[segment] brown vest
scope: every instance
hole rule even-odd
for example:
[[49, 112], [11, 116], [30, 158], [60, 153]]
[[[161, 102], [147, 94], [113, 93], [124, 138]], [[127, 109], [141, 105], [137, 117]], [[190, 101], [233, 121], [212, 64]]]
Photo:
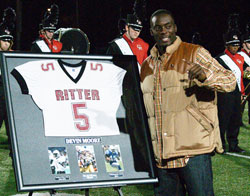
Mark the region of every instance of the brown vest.
[[[176, 51], [172, 55], [172, 56], [161, 61], [155, 57], [149, 56], [143, 64], [141, 71], [141, 86], [143, 94], [144, 102], [148, 118], [149, 125], [156, 161], [160, 158], [165, 159], [182, 156], [190, 156], [212, 152], [216, 147], [218, 152], [222, 152], [217, 113], [216, 93], [193, 84], [189, 85], [187, 70], [191, 67], [181, 59], [185, 59], [188, 61], [195, 62], [196, 53], [199, 46], [183, 42], [182, 42]], [[154, 102], [154, 85], [153, 64], [155, 63], [161, 63], [162, 65], [161, 75], [162, 93], [162, 157], [160, 157], [160, 153], [158, 147], [158, 143], [155, 127]]]

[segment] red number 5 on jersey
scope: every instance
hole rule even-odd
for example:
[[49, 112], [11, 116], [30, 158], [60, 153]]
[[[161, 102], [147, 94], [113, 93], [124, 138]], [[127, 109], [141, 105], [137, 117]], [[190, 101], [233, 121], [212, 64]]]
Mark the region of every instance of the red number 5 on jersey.
[[45, 71], [49, 71], [50, 67], [53, 71], [54, 70], [54, 66], [53, 63], [47, 63], [46, 65], [42, 64], [41, 67], [42, 70]]
[[80, 122], [75, 122], [75, 125], [78, 130], [83, 131], [87, 131], [89, 128], [89, 123], [88, 116], [84, 115], [86, 114], [81, 114], [79, 110], [81, 109], [85, 109], [86, 107], [86, 103], [76, 103], [72, 104], [72, 105], [74, 117], [74, 120], [77, 121], [82, 121]]
[[91, 63], [91, 70], [98, 70], [98, 68], [100, 72], [101, 70], [102, 72], [103, 68], [102, 64], [98, 63], [95, 64]]

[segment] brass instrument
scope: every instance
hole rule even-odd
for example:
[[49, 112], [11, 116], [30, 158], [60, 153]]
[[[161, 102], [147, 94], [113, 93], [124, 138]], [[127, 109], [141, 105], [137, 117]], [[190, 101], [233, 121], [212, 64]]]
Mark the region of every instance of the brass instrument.
[[250, 80], [250, 71], [245, 70], [243, 73], [243, 78]]
[[[250, 71], [245, 70], [243, 73], [243, 78], [246, 79], [250, 80]], [[241, 105], [245, 102], [250, 95], [250, 94], [246, 95], [245, 95], [242, 100], [241, 103]], [[250, 81], [245, 88], [245, 92], [246, 90], [246, 88], [247, 90], [250, 85]]]

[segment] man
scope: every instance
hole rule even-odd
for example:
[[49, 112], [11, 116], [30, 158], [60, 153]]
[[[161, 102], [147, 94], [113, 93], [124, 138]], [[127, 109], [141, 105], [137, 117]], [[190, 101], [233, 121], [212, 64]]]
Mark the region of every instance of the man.
[[105, 159], [107, 163], [109, 163], [110, 166], [118, 170], [118, 171], [122, 171], [122, 168], [119, 161], [120, 159], [120, 154], [117, 148], [118, 147], [116, 147], [113, 145], [109, 146], [107, 146], [107, 149], [105, 151]]
[[[2, 80], [1, 73], [1, 69], [0, 72], [0, 129], [2, 125], [5, 120], [5, 124], [7, 135], [9, 132], [9, 128], [7, 114], [5, 102], [4, 90]], [[11, 47], [13, 44], [13, 37], [10, 33], [10, 32], [5, 30], [0, 27], [0, 51], [11, 51]]]
[[158, 171], [159, 182], [155, 188], [155, 196], [176, 195], [185, 196], [186, 192], [190, 195], [209, 196], [214, 195], [213, 188], [211, 159], [211, 155], [214, 150], [219, 153], [223, 153], [218, 124], [216, 98], [216, 91], [229, 92], [235, 88], [236, 82], [235, 77], [232, 72], [223, 68], [216, 60], [212, 58], [209, 52], [200, 46], [182, 42], [180, 37], [176, 35], [177, 29], [173, 16], [168, 10], [161, 9], [154, 12], [150, 19], [150, 32], [157, 44], [150, 50], [150, 55], [143, 63], [140, 76], [144, 101], [147, 113], [154, 153]]
[[31, 48], [31, 52], [46, 52], [59, 53], [62, 49], [62, 43], [54, 39], [53, 40], [54, 33], [56, 29], [56, 25], [58, 21], [58, 6], [55, 4], [53, 4], [46, 12], [43, 20], [40, 26], [41, 30], [39, 32], [39, 39], [33, 42]]
[[15, 24], [16, 15], [15, 10], [10, 7], [9, 7], [4, 10], [4, 12], [2, 22], [0, 25], [0, 51], [12, 51], [11, 47], [13, 46], [13, 36], [11, 35], [13, 30], [14, 30]]
[[0, 51], [12, 51], [11, 48], [13, 44], [13, 40], [9, 40], [8, 38], [3, 38], [0, 34]]
[[139, 72], [142, 64], [142, 62], [148, 57], [147, 53], [149, 46], [149, 44], [144, 41], [139, 36], [143, 26], [141, 21], [136, 15], [128, 14], [127, 16], [125, 28], [126, 31], [121, 38], [116, 39], [111, 42], [109, 48], [108, 46], [107, 54], [112, 55], [118, 54], [129, 55], [135, 55], [137, 59], [138, 65]]
[[224, 150], [226, 150], [226, 146], [225, 135], [226, 134], [227, 141], [229, 146], [229, 152], [233, 152], [240, 153], [245, 151], [238, 146], [238, 137], [240, 128], [241, 120], [241, 101], [244, 95], [243, 72], [244, 57], [237, 53], [240, 47], [240, 41], [239, 37], [240, 33], [238, 29], [229, 29], [229, 30], [225, 35], [224, 33], [225, 51], [221, 54], [216, 57], [216, 58], [221, 65], [226, 69], [232, 70], [237, 80], [237, 84], [235, 90], [229, 93], [218, 93], [218, 111], [219, 123], [221, 138]]
[[[244, 62], [245, 60], [244, 66], [243, 64], [244, 76], [243, 81], [245, 89], [245, 97], [243, 101], [242, 99], [242, 107], [241, 112], [243, 116], [243, 114], [246, 102], [248, 102], [248, 122], [250, 125], [250, 102], [249, 104], [250, 96], [250, 68], [249, 70], [250, 62], [250, 24], [247, 24], [246, 29], [246, 31], [244, 35], [242, 35], [242, 48], [240, 52], [237, 53], [244, 57]], [[241, 125], [244, 125], [241, 119]]]
[[[141, 21], [135, 11], [134, 14], [128, 14], [126, 20], [119, 20], [119, 28], [121, 37], [113, 40], [110, 44], [106, 53], [110, 55], [135, 55], [137, 60], [138, 70], [140, 73], [141, 66], [143, 61], [147, 58], [149, 45], [139, 37], [140, 34], [143, 27]], [[123, 89], [126, 96], [122, 96], [122, 105], [124, 106], [126, 113], [126, 117], [123, 122], [124, 124], [125, 130], [131, 132], [131, 140], [133, 145], [138, 149], [143, 149], [144, 143], [140, 139], [140, 133], [138, 133], [137, 128], [138, 127], [134, 122], [141, 122], [137, 113], [137, 106], [134, 100], [134, 92], [132, 88], [125, 88]], [[141, 170], [146, 169], [141, 165], [137, 166], [136, 164], [144, 161], [143, 151], [137, 152], [133, 151], [133, 153], [136, 153], [136, 161], [135, 162], [137, 170]]]
[[[4, 10], [4, 15], [2, 23], [0, 25], [0, 51], [12, 51], [13, 41], [12, 31], [14, 30], [15, 22], [16, 15], [15, 10], [9, 7]], [[5, 100], [4, 90], [2, 81], [1, 70], [0, 71], [0, 129], [2, 126], [4, 121], [5, 123], [6, 132], [8, 136], [8, 141], [10, 145], [10, 139], [9, 132], [10, 134], [9, 127], [9, 126], [7, 114]], [[11, 147], [10, 148], [10, 157], [12, 153]]]

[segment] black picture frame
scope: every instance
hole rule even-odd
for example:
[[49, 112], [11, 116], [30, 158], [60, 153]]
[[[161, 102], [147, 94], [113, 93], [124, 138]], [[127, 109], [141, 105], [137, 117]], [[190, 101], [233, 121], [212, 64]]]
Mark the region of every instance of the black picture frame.
[[[83, 189], [101, 187], [112, 187], [136, 184], [154, 183], [159, 182], [155, 173], [154, 158], [150, 138], [148, 125], [140, 87], [139, 75], [135, 56], [80, 55], [44, 53], [40, 54], [16, 52], [2, 52], [0, 56], [1, 69], [6, 101], [10, 130], [11, 144], [13, 152], [13, 163], [18, 191], [26, 191], [68, 189]], [[119, 128], [120, 134], [108, 136], [86, 136], [82, 137], [76, 136], [50, 137], [44, 135], [43, 114], [30, 95], [23, 94], [21, 87], [17, 80], [14, 76], [13, 71], [16, 67], [28, 62], [42, 61], [47, 60], [57, 60], [59, 59], [72, 63], [84, 60], [104, 63], [108, 62], [126, 71], [122, 86], [123, 94], [121, 98], [125, 111], [125, 116], [116, 118]], [[111, 164], [107, 154], [111, 148], [118, 154], [119, 160], [118, 164], [120, 168]], [[63, 163], [64, 169], [55, 170], [55, 160], [59, 162], [55, 157], [65, 155]], [[85, 168], [89, 165], [80, 165], [81, 160], [86, 160], [92, 157], [92, 170], [88, 172]], [[87, 158], [81, 158], [87, 153]], [[53, 156], [53, 158], [50, 157], [51, 152]]]

